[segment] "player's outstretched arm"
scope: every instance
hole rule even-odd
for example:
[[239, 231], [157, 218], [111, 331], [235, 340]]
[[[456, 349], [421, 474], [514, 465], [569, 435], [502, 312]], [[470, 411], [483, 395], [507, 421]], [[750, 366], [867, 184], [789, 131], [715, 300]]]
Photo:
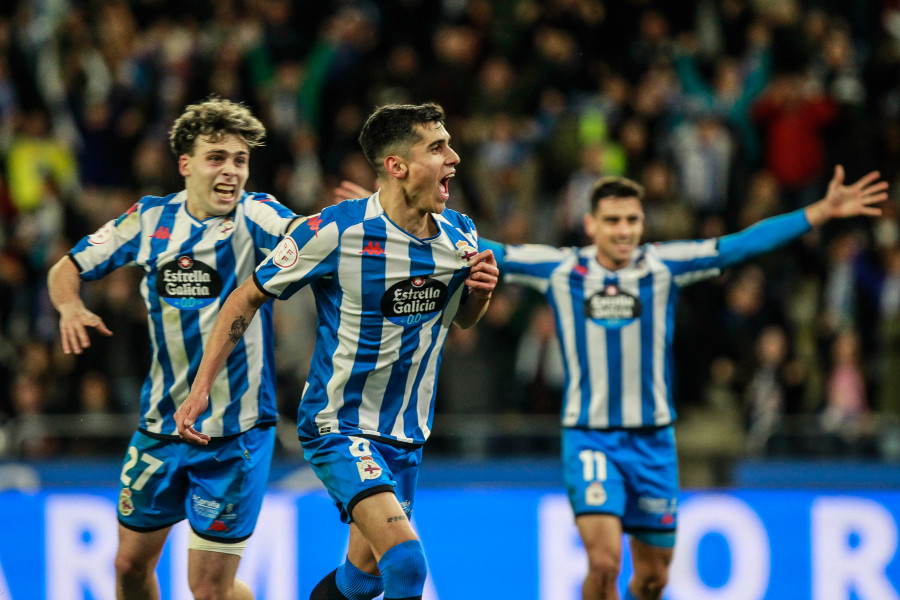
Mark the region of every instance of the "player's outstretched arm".
[[77, 267], [68, 255], [61, 258], [48, 272], [48, 288], [51, 302], [60, 314], [60, 336], [64, 354], [81, 354], [83, 350], [91, 345], [87, 328], [92, 327], [102, 334], [108, 336], [113, 335], [100, 317], [86, 308], [80, 296], [81, 281]]
[[487, 249], [480, 252], [470, 260], [471, 268], [470, 273], [465, 283], [468, 288], [468, 295], [464, 298], [454, 319], [454, 323], [458, 326], [465, 329], [477, 323], [486, 311], [493, 291], [497, 284], [499, 277], [499, 270], [492, 250]]
[[845, 172], [841, 165], [837, 165], [824, 198], [806, 207], [805, 211], [807, 219], [812, 227], [818, 227], [832, 219], [859, 216], [869, 216], [874, 217], [882, 215], [882, 209], [875, 205], [888, 199], [888, 183], [879, 179], [881, 174], [877, 171], [872, 171], [851, 184], [844, 185]]
[[209, 436], [196, 430], [193, 426], [198, 416], [206, 410], [209, 402], [208, 395], [216, 377], [223, 367], [230, 353], [241, 338], [258, 310], [270, 298], [260, 291], [251, 276], [229, 296], [220, 311], [205, 346], [201, 362], [187, 398], [174, 414], [178, 435], [187, 441], [204, 445], [210, 440]]

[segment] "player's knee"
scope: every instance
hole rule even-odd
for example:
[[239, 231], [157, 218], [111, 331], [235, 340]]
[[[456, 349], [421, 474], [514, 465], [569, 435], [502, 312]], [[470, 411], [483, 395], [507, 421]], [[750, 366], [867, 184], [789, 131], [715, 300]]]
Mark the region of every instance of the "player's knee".
[[612, 553], [592, 553], [588, 558], [588, 576], [592, 578], [598, 587], [602, 589], [609, 587], [611, 582], [615, 582], [618, 578], [620, 567], [620, 562], [619, 557], [613, 554]]
[[114, 563], [117, 579], [127, 586], [131, 586], [145, 582], [148, 578], [153, 577], [155, 571], [154, 566], [127, 553], [119, 552], [116, 556]]
[[190, 587], [195, 600], [252, 600], [253, 596], [249, 587], [238, 580], [225, 581], [208, 579], [204, 578], [196, 581], [192, 581]]
[[668, 582], [668, 574], [666, 569], [656, 569], [639, 576], [635, 576], [633, 581], [634, 587], [637, 591], [639, 600], [660, 600], [664, 589]]
[[420, 596], [423, 591], [427, 573], [427, 567], [425, 557], [421, 543], [417, 540], [408, 540], [389, 549], [378, 562], [378, 566], [381, 573], [385, 592], [385, 598], [406, 598]]

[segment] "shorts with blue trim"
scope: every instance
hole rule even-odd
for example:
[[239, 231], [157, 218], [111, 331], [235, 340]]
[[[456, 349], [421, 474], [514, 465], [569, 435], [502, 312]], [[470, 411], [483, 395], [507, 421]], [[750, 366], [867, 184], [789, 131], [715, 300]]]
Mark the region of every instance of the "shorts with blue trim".
[[669, 426], [653, 429], [592, 430], [564, 428], [562, 434], [562, 452], [565, 483], [570, 502], [576, 517], [589, 514], [611, 514], [619, 517], [624, 531], [654, 545], [666, 547], [674, 543], [674, 534], [677, 523], [677, 499], [679, 490], [677, 457], [673, 427]]
[[275, 427], [258, 427], [233, 437], [213, 439], [205, 446], [169, 439], [159, 439], [138, 431], [132, 437], [121, 472], [118, 501], [118, 520], [125, 527], [140, 533], [162, 529], [186, 518], [197, 535], [208, 540], [227, 543], [241, 542], [251, 535], [256, 524], [266, 489], [275, 439]]
[[316, 475], [325, 486], [339, 512], [342, 521], [349, 524], [352, 520], [352, 512], [357, 503], [365, 498], [381, 492], [393, 491], [407, 516], [411, 516], [423, 447], [408, 447], [394, 445], [368, 438], [331, 433], [312, 440], [303, 440], [302, 445], [305, 460], [310, 464]]

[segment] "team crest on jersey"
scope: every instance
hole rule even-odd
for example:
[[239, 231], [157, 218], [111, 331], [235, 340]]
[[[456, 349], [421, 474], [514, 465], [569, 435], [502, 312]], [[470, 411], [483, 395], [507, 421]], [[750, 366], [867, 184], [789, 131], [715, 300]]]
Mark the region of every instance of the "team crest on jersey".
[[233, 217], [226, 217], [224, 221], [218, 226], [217, 231], [217, 240], [221, 241], [227, 239], [233, 232], [235, 228], [235, 223]]
[[382, 313], [386, 319], [395, 324], [406, 326], [417, 325], [431, 318], [443, 308], [448, 298], [448, 289], [444, 283], [436, 279], [426, 276], [415, 276], [394, 284], [383, 295], [380, 306]]
[[160, 297], [169, 304], [177, 308], [185, 310], [195, 310], [212, 304], [221, 294], [223, 287], [223, 283], [219, 274], [211, 267], [186, 255], [181, 255], [176, 260], [163, 264], [158, 270], [156, 281], [156, 290]]
[[625, 292], [614, 284], [607, 284], [602, 290], [588, 298], [584, 304], [584, 310], [586, 317], [596, 322], [606, 328], [619, 328], [629, 323], [641, 315], [642, 307], [639, 298]]
[[471, 267], [471, 259], [478, 253], [477, 249], [470, 245], [467, 241], [461, 240], [456, 243], [456, 250], [455, 252], [459, 262], [459, 267]]
[[100, 245], [106, 243], [112, 239], [116, 223], [115, 220], [110, 220], [92, 234], [88, 236], [88, 241], [93, 245]]
[[120, 493], [118, 501], [118, 510], [121, 515], [128, 516], [134, 512], [135, 508], [132, 499], [132, 492], [130, 488], [124, 487]]
[[361, 481], [376, 479], [381, 476], [383, 469], [371, 456], [364, 456], [359, 458], [357, 465]]
[[595, 481], [587, 486], [585, 493], [585, 503], [589, 506], [598, 506], [603, 505], [606, 501], [608, 496], [601, 482]]
[[299, 257], [299, 251], [296, 242], [290, 237], [285, 237], [274, 250], [272, 259], [274, 264], [280, 268], [284, 269], [292, 267], [297, 261]]

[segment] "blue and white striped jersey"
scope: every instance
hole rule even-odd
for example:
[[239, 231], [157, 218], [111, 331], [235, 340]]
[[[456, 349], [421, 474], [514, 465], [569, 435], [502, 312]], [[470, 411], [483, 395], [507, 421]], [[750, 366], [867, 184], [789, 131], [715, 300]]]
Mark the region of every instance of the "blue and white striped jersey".
[[538, 245], [504, 246], [484, 240], [481, 246], [493, 249], [505, 281], [527, 285], [544, 294], [554, 311], [566, 372], [562, 426], [594, 429], [654, 427], [672, 424], [676, 416], [672, 393], [673, 369], [673, 341], [676, 305], [681, 287], [719, 275], [723, 269], [792, 240], [811, 228], [802, 210], [765, 220], [744, 231], [717, 239], [644, 244], [636, 249], [628, 266], [612, 272], [598, 264], [596, 246], [564, 249]]
[[[204, 344], [226, 297], [245, 279], [284, 236], [296, 215], [269, 195], [245, 193], [230, 215], [199, 221], [186, 211], [186, 191], [164, 197], [143, 197], [124, 214], [78, 242], [70, 253], [84, 281], [97, 280], [122, 265], [137, 265], [146, 271], [139, 289], [147, 307], [152, 356], [150, 371], [142, 387], [140, 429], [150, 434], [177, 436], [173, 414], [187, 396], [202, 357]], [[255, 319], [228, 359], [225, 368], [217, 375], [210, 394], [210, 408], [197, 419], [196, 429], [213, 437], [235, 435], [262, 423], [274, 423], [277, 419], [274, 385], [274, 358], [271, 304], [262, 307], [260, 319]]]
[[305, 285], [310, 285], [316, 300], [319, 321], [310, 371], [299, 408], [298, 433], [302, 440], [327, 434], [364, 435], [412, 444], [423, 444], [431, 432], [437, 375], [444, 342], [465, 291], [470, 259], [478, 245], [477, 231], [468, 217], [449, 209], [434, 215], [440, 233], [428, 239], [417, 239], [398, 227], [386, 216], [377, 193], [367, 199], [349, 200], [328, 208], [297, 226], [255, 272], [256, 283], [266, 293], [284, 300]]

